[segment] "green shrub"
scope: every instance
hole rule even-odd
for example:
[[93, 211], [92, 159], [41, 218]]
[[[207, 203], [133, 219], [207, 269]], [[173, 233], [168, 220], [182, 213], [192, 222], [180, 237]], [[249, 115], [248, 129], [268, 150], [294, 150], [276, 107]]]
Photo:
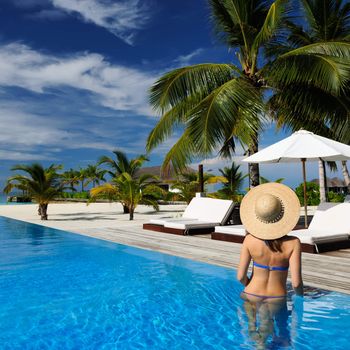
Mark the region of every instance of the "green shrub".
[[328, 194], [328, 201], [331, 202], [341, 203], [344, 202], [345, 195], [343, 194], [332, 192], [334, 191], [329, 191]]
[[[320, 196], [319, 185], [313, 182], [306, 182], [307, 203], [307, 205], [315, 206], [320, 204]], [[302, 205], [304, 205], [304, 196], [303, 183], [301, 183], [295, 190], [301, 204]]]
[[89, 199], [90, 197], [90, 196], [89, 192], [64, 192], [62, 195], [63, 198], [67, 198], [82, 199]]

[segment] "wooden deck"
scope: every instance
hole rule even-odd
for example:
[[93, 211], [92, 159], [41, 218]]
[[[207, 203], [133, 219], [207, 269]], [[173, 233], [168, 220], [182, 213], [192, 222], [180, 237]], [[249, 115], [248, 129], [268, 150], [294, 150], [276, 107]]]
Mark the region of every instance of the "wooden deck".
[[[240, 244], [210, 240], [210, 235], [194, 236], [182, 236], [144, 230], [136, 226], [132, 228], [105, 228], [97, 230], [95, 229], [75, 229], [75, 232], [93, 237], [150, 250], [153, 250], [168, 254], [231, 268], [237, 268], [239, 260]], [[313, 254], [303, 253], [303, 274], [304, 284], [309, 286], [321, 288], [350, 294], [350, 251], [338, 251], [325, 254]]]

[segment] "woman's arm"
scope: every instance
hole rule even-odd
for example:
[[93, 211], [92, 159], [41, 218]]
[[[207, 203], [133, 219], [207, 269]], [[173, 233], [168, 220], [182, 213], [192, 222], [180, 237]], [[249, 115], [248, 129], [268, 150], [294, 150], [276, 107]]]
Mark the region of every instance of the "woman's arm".
[[251, 256], [247, 246], [247, 242], [249, 239], [247, 235], [242, 245], [242, 246], [239, 265], [237, 273], [237, 279], [245, 286], [249, 285], [250, 280], [247, 275], [248, 270], [251, 259]]
[[293, 251], [289, 260], [289, 262], [291, 274], [292, 285], [296, 294], [299, 295], [303, 295], [303, 288], [301, 261], [301, 244], [299, 239], [296, 239], [296, 242]]

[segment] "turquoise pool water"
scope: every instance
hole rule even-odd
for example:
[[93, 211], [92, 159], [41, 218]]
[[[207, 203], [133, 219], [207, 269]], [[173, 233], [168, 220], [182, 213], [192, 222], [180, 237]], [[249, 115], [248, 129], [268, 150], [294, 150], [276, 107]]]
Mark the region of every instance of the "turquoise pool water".
[[257, 339], [258, 333], [249, 328], [244, 306], [239, 294], [242, 288], [235, 280], [235, 271], [158, 253], [111, 243], [0, 217], [0, 349], [195, 349], [347, 349], [349, 345], [350, 296], [338, 293], [309, 289], [304, 299], [288, 300], [283, 322], [275, 325], [263, 345]]

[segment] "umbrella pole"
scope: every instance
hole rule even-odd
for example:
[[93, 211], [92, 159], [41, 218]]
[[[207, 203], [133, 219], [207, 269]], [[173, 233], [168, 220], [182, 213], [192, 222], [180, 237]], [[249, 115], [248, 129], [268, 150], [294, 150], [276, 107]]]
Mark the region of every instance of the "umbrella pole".
[[306, 169], [305, 167], [306, 159], [304, 158], [301, 159], [302, 163], [303, 179], [303, 183], [304, 201], [304, 214], [305, 228], [309, 227], [308, 226], [307, 211], [307, 199], [306, 182]]

